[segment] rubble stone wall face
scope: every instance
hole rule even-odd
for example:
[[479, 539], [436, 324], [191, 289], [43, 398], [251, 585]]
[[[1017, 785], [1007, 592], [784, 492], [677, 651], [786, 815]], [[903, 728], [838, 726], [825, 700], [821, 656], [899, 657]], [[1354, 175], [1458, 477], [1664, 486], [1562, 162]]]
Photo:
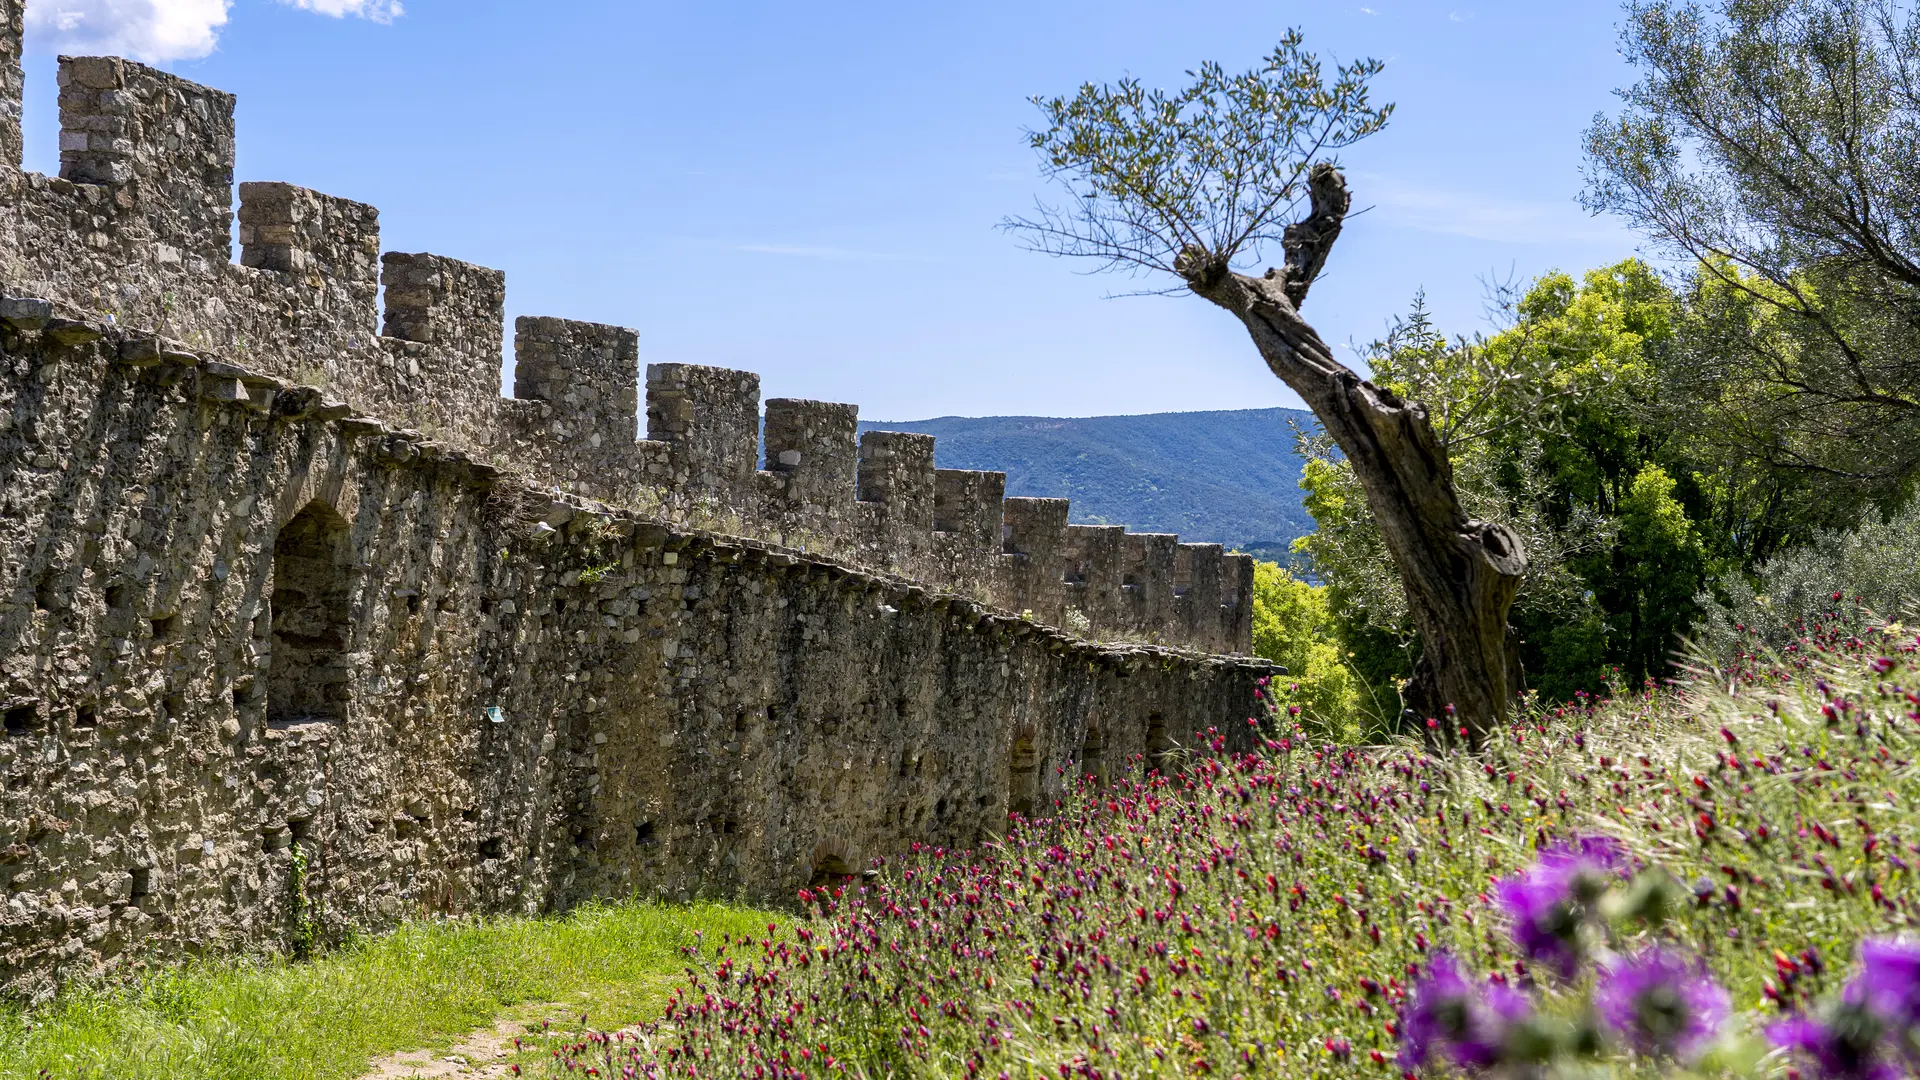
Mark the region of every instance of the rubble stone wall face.
[[[0, 2], [0, 718], [0, 993], [28, 997], [135, 956], [286, 948], [306, 935], [379, 930], [420, 912], [544, 912], [604, 896], [781, 898], [822, 874], [851, 872], [915, 842], [969, 846], [991, 836], [1011, 809], [1042, 809], [1079, 775], [1216, 730], [1241, 745], [1266, 665], [1244, 654], [1251, 564], [1212, 547], [1068, 526], [1061, 501], [1003, 498], [1001, 474], [935, 470], [927, 437], [870, 432], [856, 444], [853, 406], [793, 400], [767, 402], [764, 458], [756, 377], [698, 365], [654, 364], [645, 371], [646, 439], [635, 438], [643, 387], [633, 331], [556, 319], [519, 320], [514, 398], [500, 398], [503, 275], [436, 255], [380, 255], [374, 208], [276, 182], [240, 185], [240, 263], [230, 260], [233, 98], [123, 60], [62, 59], [63, 179], [17, 170], [19, 0]], [[1083, 634], [1057, 629], [1085, 595]]]

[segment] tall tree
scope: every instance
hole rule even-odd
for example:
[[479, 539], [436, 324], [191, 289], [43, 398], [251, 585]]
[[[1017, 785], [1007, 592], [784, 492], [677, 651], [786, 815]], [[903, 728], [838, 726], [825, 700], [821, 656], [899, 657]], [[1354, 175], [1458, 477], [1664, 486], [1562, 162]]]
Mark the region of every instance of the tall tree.
[[1920, 463], [1920, 171], [1920, 11], [1886, 0], [1631, 0], [1625, 10], [1621, 49], [1641, 79], [1623, 92], [1619, 117], [1598, 116], [1587, 134], [1589, 209], [1614, 213], [1696, 268], [1674, 392], [1715, 405], [1716, 425], [1699, 433], [1737, 447], [1766, 467], [1801, 469], [1833, 490], [1881, 500], [1898, 497]]
[[[1305, 401], [1352, 465], [1400, 576], [1423, 644], [1422, 660], [1406, 693], [1409, 707], [1435, 720], [1444, 739], [1462, 730], [1475, 742], [1503, 718], [1520, 679], [1507, 616], [1527, 562], [1518, 536], [1505, 526], [1469, 519], [1455, 493], [1449, 461], [1422, 407], [1368, 382], [1338, 361], [1300, 311], [1351, 209], [1349, 192], [1331, 154], [1382, 129], [1392, 108], [1370, 104], [1367, 85], [1382, 65], [1373, 59], [1337, 67], [1330, 80], [1295, 30], [1254, 70], [1229, 77], [1218, 64], [1203, 64], [1179, 93], [1145, 89], [1137, 80], [1082, 86], [1075, 96], [1035, 99], [1048, 125], [1030, 136], [1047, 172], [1068, 194], [1065, 206], [1040, 205], [1034, 216], [1007, 222], [1045, 253], [1094, 259], [1105, 268], [1161, 274], [1161, 291], [1188, 292], [1211, 302], [1241, 321], [1270, 370]], [[1237, 270], [1277, 243], [1285, 262], [1258, 275]], [[1459, 727], [1442, 718], [1455, 710]]]

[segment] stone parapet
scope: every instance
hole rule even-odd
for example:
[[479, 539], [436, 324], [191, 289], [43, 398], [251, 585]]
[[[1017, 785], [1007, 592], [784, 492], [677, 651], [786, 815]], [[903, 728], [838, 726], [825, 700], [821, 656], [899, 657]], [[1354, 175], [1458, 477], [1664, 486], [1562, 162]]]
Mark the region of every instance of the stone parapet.
[[1096, 637], [1141, 639], [1241, 653], [1250, 648], [1251, 578], [1222, 554], [1169, 554], [1171, 539], [1051, 524], [1064, 508], [1004, 499], [1003, 474], [936, 469], [931, 437], [870, 431], [856, 441], [855, 406], [784, 398], [767, 402], [763, 421], [755, 374], [684, 363], [648, 364], [642, 379], [639, 335], [630, 329], [551, 318], [522, 318], [515, 324], [513, 397], [501, 397], [507, 287], [502, 272], [432, 253], [379, 253], [379, 212], [366, 204], [278, 182], [240, 184], [239, 261], [233, 262], [233, 97], [117, 57], [61, 59], [62, 174], [57, 179], [17, 171], [21, 0], [0, 0], [0, 291], [44, 299], [210, 354], [439, 441], [553, 487], [643, 510], [687, 526], [713, 528], [831, 555], [874, 570], [895, 572]]
[[[426, 913], [537, 914], [607, 897], [721, 897], [768, 902], [917, 842], [962, 848], [992, 838], [1012, 813], [1044, 809], [1080, 775], [1201, 741], [1249, 747], [1264, 661], [1154, 645], [1100, 643], [861, 560], [709, 529], [531, 483], [454, 443], [395, 425], [226, 357], [39, 298], [0, 298], [0, 654], [0, 997], [42, 999], [62, 981], [207, 949], [285, 950], [312, 929], [328, 944]], [[524, 385], [563, 402], [568, 370], [624, 371], [631, 341], [586, 323], [521, 327], [572, 356]], [[1012, 499], [1002, 533], [1003, 566], [1058, 549], [1068, 528], [1060, 501]], [[973, 545], [989, 533], [992, 480], [951, 478], [944, 536]], [[845, 445], [851, 412], [786, 406], [788, 446]], [[940, 483], [920, 442], [895, 437], [893, 467], [929, 474], [916, 504], [934, 514]], [[528, 398], [511, 403], [528, 416], [552, 406]], [[1012, 586], [1041, 593], [1052, 571]]]

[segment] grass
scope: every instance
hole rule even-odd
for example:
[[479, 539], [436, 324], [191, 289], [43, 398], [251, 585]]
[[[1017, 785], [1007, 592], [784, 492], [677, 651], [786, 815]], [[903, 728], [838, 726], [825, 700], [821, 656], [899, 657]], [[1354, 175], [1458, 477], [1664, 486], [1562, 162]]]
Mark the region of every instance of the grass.
[[587, 1012], [597, 1025], [615, 1028], [658, 1015], [664, 994], [686, 961], [682, 952], [699, 932], [711, 936], [766, 930], [767, 913], [715, 904], [676, 906], [630, 903], [586, 908], [562, 918], [418, 922], [381, 937], [364, 939], [310, 962], [207, 962], [157, 969], [135, 983], [72, 989], [53, 1005], [27, 1013], [0, 1012], [0, 1079], [51, 1077], [61, 1080], [323, 1080], [358, 1077], [374, 1058], [397, 1051], [442, 1047], [519, 1006], [559, 1002], [575, 1019]]
[[[1731, 995], [1719, 1056], [1701, 1075], [1790, 1076], [1788, 1057], [1767, 1050], [1767, 1027], [1788, 1016], [1817, 1015], [1837, 999], [1863, 939], [1913, 933], [1920, 923], [1920, 663], [1912, 630], [1867, 627], [1836, 616], [1777, 658], [1748, 655], [1737, 672], [1705, 672], [1686, 683], [1525, 712], [1478, 754], [1436, 755], [1415, 744], [1340, 748], [1279, 728], [1260, 754], [1203, 756], [1177, 777], [1135, 774], [1102, 790], [1091, 786], [980, 852], [922, 850], [885, 864], [873, 886], [812, 897], [813, 913], [778, 933], [706, 939], [692, 981], [640, 1037], [574, 1041], [550, 1067], [554, 1076], [1106, 1078], [1138, 1076], [1399, 1077], [1400, 1027], [1443, 950], [1481, 987], [1497, 981], [1520, 991], [1568, 1059], [1563, 1070], [1516, 1066], [1511, 1075], [1603, 1077], [1673, 1075], [1598, 1026], [1586, 1004], [1605, 967], [1655, 946], [1699, 961]], [[1612, 891], [1587, 909], [1627, 914], [1573, 924], [1581, 965], [1566, 975], [1525, 942], [1500, 882], [1536, 872], [1542, 849], [1597, 836], [1624, 854]]]

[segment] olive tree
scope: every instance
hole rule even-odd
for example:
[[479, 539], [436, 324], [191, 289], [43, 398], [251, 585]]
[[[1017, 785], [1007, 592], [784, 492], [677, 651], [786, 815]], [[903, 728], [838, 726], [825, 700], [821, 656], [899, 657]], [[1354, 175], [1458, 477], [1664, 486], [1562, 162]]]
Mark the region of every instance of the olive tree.
[[[1304, 400], [1353, 468], [1401, 579], [1424, 650], [1406, 699], [1446, 739], [1462, 731], [1474, 743], [1503, 718], [1518, 684], [1518, 662], [1506, 619], [1527, 562], [1517, 534], [1501, 525], [1469, 519], [1455, 491], [1449, 461], [1423, 406], [1370, 383], [1340, 362], [1300, 311], [1351, 210], [1350, 194], [1333, 154], [1385, 127], [1392, 106], [1371, 104], [1367, 87], [1382, 65], [1371, 59], [1338, 66], [1329, 75], [1294, 30], [1256, 69], [1233, 76], [1211, 62], [1190, 73], [1191, 84], [1177, 92], [1150, 90], [1131, 77], [1109, 85], [1085, 84], [1072, 96], [1035, 99], [1046, 125], [1029, 133], [1032, 146], [1065, 198], [1007, 222], [1036, 249], [1158, 279], [1148, 291], [1192, 294], [1238, 318], [1271, 371]], [[1249, 267], [1276, 246], [1284, 264], [1254, 273]]]
[[1621, 93], [1618, 115], [1597, 117], [1587, 133], [1587, 207], [1618, 216], [1693, 269], [1686, 347], [1676, 356], [1674, 398], [1714, 404], [1692, 412], [1712, 419], [1700, 434], [1756, 457], [1767, 467], [1807, 472], [1833, 491], [1898, 499], [1920, 466], [1920, 170], [1920, 10], [1892, 0], [1632, 0], [1625, 7], [1620, 49], [1639, 79]]

